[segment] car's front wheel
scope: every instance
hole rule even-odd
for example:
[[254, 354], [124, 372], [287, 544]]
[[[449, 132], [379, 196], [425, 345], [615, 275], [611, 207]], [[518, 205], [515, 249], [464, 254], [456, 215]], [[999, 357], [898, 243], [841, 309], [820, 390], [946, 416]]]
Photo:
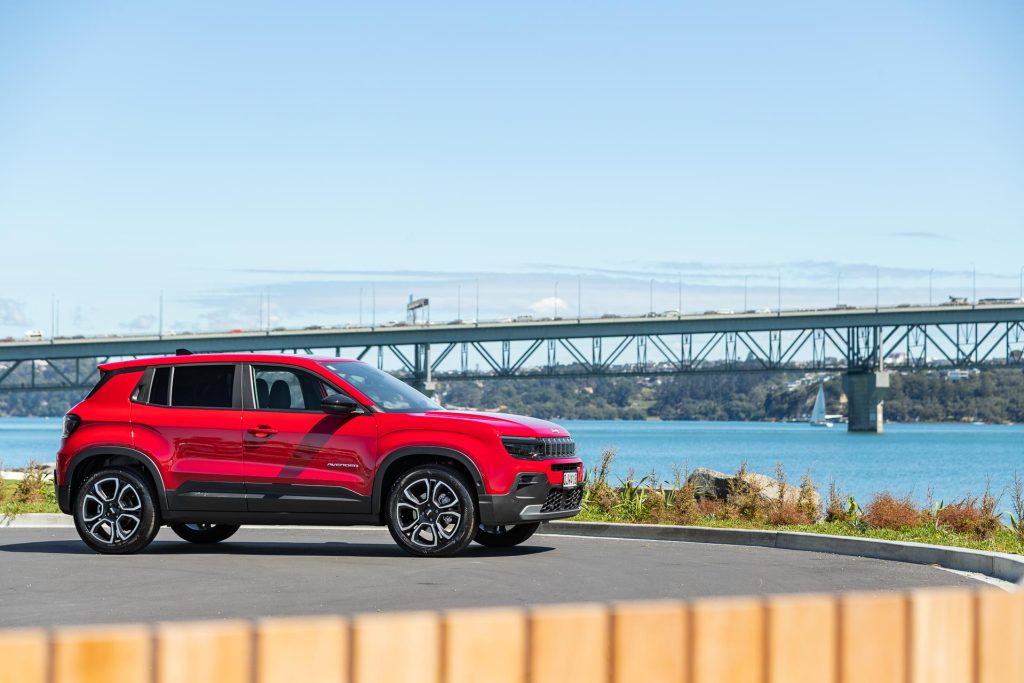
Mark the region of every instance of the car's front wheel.
[[225, 540], [233, 535], [239, 529], [238, 525], [203, 523], [186, 523], [171, 526], [172, 530], [181, 538], [194, 544], [212, 544]]
[[477, 515], [474, 500], [465, 482], [453, 469], [440, 465], [427, 465], [415, 468], [403, 474], [392, 486], [387, 499], [386, 520], [391, 535], [403, 550], [416, 556], [450, 556], [462, 550], [472, 541], [477, 525]]
[[495, 548], [505, 548], [514, 546], [524, 542], [534, 534], [540, 526], [538, 522], [513, 525], [500, 525], [494, 526], [482, 524], [478, 526], [474, 540], [484, 546]]
[[138, 552], [148, 546], [159, 531], [158, 512], [150, 485], [141, 475], [127, 468], [111, 467], [95, 472], [84, 481], [77, 493], [73, 515], [77, 531], [84, 542], [95, 551], [104, 554], [129, 554]]

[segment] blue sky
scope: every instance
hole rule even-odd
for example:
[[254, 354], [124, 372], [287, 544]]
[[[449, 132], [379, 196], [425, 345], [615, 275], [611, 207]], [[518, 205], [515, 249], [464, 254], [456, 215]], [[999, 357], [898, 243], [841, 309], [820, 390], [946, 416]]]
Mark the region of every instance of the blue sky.
[[262, 293], [268, 292], [274, 325], [356, 322], [362, 288], [366, 319], [373, 289], [379, 321], [399, 318], [408, 293], [432, 297], [435, 318], [472, 317], [479, 281], [482, 317], [550, 312], [557, 287], [560, 313], [575, 314], [579, 286], [584, 314], [648, 310], [653, 277], [654, 309], [676, 309], [681, 279], [684, 310], [743, 307], [745, 280], [748, 307], [775, 307], [781, 271], [784, 305], [834, 304], [839, 272], [844, 302], [874, 303], [877, 270], [884, 302], [926, 301], [931, 269], [935, 299], [970, 294], [974, 267], [979, 296], [1016, 296], [1024, 254], [1024, 5], [1015, 2], [713, 3], [522, 2], [518, 3], [93, 3], [14, 1], [0, 6], [0, 337], [51, 326], [52, 301], [59, 300], [61, 334], [155, 330], [158, 298], [163, 291], [165, 328], [197, 330], [256, 326]]

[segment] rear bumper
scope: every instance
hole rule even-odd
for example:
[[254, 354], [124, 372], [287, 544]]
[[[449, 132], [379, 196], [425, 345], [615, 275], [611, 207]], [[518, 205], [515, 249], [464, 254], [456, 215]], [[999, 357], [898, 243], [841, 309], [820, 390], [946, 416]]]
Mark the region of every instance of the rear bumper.
[[488, 526], [515, 524], [572, 517], [580, 512], [583, 491], [581, 485], [567, 489], [559, 485], [551, 485], [546, 473], [519, 473], [508, 495], [492, 494], [479, 496], [480, 523]]
[[70, 498], [70, 487], [66, 484], [58, 484], [55, 477], [54, 482], [57, 502], [60, 510], [65, 514], [72, 514], [72, 510]]

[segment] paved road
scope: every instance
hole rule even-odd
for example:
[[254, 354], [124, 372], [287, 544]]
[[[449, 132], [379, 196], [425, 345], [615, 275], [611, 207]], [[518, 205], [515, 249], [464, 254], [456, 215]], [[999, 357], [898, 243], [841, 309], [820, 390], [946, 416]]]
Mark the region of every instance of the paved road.
[[165, 528], [146, 552], [132, 556], [100, 556], [86, 549], [72, 529], [0, 529], [0, 627], [339, 613], [571, 602], [920, 587], [976, 584], [972, 579], [931, 567], [799, 551], [673, 542], [618, 540], [542, 535], [510, 551], [492, 551], [475, 545], [454, 559], [417, 559], [402, 554], [383, 529], [243, 529], [229, 541], [210, 547], [187, 544]]

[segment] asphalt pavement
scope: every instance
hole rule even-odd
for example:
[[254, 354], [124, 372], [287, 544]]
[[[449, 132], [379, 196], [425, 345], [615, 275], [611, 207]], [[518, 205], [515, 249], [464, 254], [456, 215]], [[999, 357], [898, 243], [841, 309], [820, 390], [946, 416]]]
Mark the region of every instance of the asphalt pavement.
[[467, 607], [717, 596], [981, 585], [973, 579], [934, 567], [812, 552], [710, 544], [537, 535], [518, 548], [494, 551], [474, 544], [458, 557], [437, 559], [412, 558], [400, 551], [383, 528], [303, 529], [281, 528], [244, 528], [229, 540], [211, 547], [188, 544], [165, 528], [145, 552], [130, 556], [105, 556], [92, 553], [70, 528], [0, 528], [0, 628], [9, 627], [320, 614], [344, 614]]

